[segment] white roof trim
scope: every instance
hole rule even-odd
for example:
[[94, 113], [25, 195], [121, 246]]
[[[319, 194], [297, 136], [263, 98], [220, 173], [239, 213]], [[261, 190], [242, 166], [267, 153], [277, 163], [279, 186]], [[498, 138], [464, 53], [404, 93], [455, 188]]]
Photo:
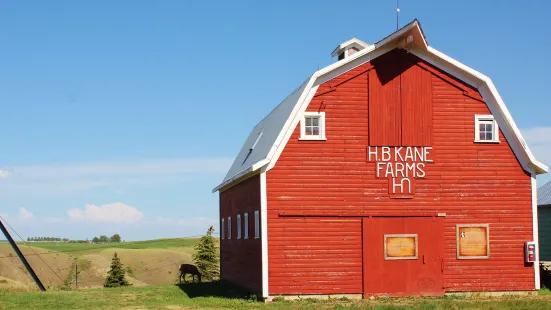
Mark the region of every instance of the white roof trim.
[[230, 184], [236, 180], [248, 174], [258, 170], [260, 169], [269, 163], [269, 161], [265, 159], [263, 160], [258, 162], [252, 165], [236, 174], [224, 181], [212, 190], [213, 193]]
[[[511, 133], [510, 137], [507, 137], [510, 144], [518, 143], [517, 147], [522, 148], [523, 155], [527, 157], [527, 163], [529, 167], [525, 167], [525, 170], [539, 174], [548, 173], [548, 167], [537, 160], [529, 148], [500, 95], [495, 86], [490, 78], [429, 46], [426, 51], [455, 67], [475, 77], [478, 81], [478, 85], [471, 85], [478, 89], [487, 105], [491, 110], [493, 115], [496, 116], [496, 111], [502, 119], [501, 124], [504, 124]], [[492, 101], [497, 107], [497, 111], [493, 110], [491, 105]], [[519, 157], [519, 152], [515, 151], [515, 146], [512, 145], [516, 156]], [[457, 76], [459, 79], [466, 81]]]
[[[293, 131], [320, 84], [357, 67], [397, 47], [406, 47], [417, 56], [461, 80], [478, 89], [484, 100], [497, 121], [512, 148], [515, 155], [525, 170], [531, 173], [540, 174], [548, 172], [548, 167], [535, 159], [493, 83], [488, 77], [442, 53], [429, 46], [418, 21], [414, 21], [377, 43], [370, 45], [349, 57], [343, 59], [315, 72], [310, 78], [307, 83], [299, 88], [300, 95], [295, 102], [293, 97], [294, 106], [283, 125], [269, 150], [265, 155], [264, 159], [260, 160], [238, 173], [226, 179], [212, 191], [214, 192], [238, 179], [242, 176], [257, 170], [267, 165], [266, 171], [274, 167]], [[411, 35], [414, 41], [405, 43], [405, 39]], [[240, 152], [249, 147], [245, 144]], [[270, 130], [264, 126], [263, 131]], [[257, 127], [263, 125], [261, 121]]]

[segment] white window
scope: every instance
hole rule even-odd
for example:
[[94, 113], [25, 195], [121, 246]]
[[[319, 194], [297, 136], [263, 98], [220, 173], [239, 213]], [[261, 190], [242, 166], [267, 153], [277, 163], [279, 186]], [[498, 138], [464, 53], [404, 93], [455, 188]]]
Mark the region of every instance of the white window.
[[300, 140], [326, 140], [325, 131], [325, 112], [305, 112], [304, 117], [301, 121], [301, 131]]
[[260, 215], [258, 210], [254, 212], [255, 216], [255, 238], [260, 238]]
[[228, 217], [228, 239], [231, 239], [232, 232], [231, 225], [231, 217]]
[[492, 115], [475, 115], [475, 142], [499, 142], [498, 132], [499, 134], [498, 126], [494, 119]]
[[248, 239], [249, 235], [249, 224], [248, 213], [244, 213], [244, 239]]
[[223, 217], [221, 220], [221, 239], [224, 239], [225, 237], [225, 221]]
[[239, 213], [237, 216], [237, 239], [241, 239], [241, 217]]

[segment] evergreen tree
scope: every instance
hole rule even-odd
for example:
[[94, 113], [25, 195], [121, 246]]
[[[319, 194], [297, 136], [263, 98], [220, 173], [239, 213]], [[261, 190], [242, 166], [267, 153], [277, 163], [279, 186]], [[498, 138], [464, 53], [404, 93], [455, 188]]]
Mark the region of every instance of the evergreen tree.
[[104, 283], [104, 287], [110, 287], [129, 286], [130, 284], [125, 277], [125, 270], [116, 252], [115, 251], [112, 261], [110, 269]]
[[197, 267], [201, 273], [203, 277], [209, 280], [213, 280], [219, 276], [219, 254], [217, 245], [216, 240], [212, 235], [214, 231], [214, 227], [212, 225], [208, 230], [205, 236], [201, 237], [199, 243], [194, 246], [195, 252], [193, 255], [193, 258]]

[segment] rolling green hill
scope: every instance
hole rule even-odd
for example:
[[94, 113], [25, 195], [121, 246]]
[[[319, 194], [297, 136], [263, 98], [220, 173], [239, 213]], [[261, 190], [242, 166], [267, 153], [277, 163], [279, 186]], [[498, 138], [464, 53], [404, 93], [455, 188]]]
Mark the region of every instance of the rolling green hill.
[[[199, 238], [176, 238], [172, 239], [162, 239], [138, 241], [114, 243], [98, 244], [75, 243], [61, 242], [30, 242], [26, 243], [35, 247], [53, 251], [61, 251], [65, 252], [69, 251], [73, 252], [84, 251], [89, 251], [91, 252], [107, 248], [141, 249], [178, 249], [191, 248], [198, 242]], [[18, 246], [24, 246], [24, 243], [20, 242]]]
[[[124, 266], [127, 270], [127, 277], [134, 286], [144, 286], [154, 284], [174, 284], [178, 278], [178, 266], [183, 263], [192, 263], [193, 247], [199, 239], [182, 238], [178, 239], [164, 239], [103, 244], [96, 244], [53, 242], [39, 242], [19, 243], [19, 247], [46, 287], [57, 287], [68, 286], [76, 289], [76, 265], [78, 265], [78, 288], [88, 288], [101, 287], [110, 265], [113, 254], [117, 252]], [[0, 291], [21, 291], [36, 290], [33, 281], [20, 261], [8, 243], [4, 242], [0, 244], [0, 279], [6, 279], [6, 283], [0, 282]]]

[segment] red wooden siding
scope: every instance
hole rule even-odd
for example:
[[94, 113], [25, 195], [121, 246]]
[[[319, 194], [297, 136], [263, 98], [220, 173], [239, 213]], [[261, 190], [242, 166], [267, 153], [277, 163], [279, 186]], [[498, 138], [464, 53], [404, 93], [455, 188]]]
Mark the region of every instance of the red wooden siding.
[[402, 125], [401, 134], [403, 146], [432, 146], [432, 81], [431, 74], [427, 74], [425, 70], [416, 65], [412, 65], [401, 74], [401, 115]]
[[[502, 133], [499, 144], [474, 143], [474, 114], [491, 114], [485, 103], [477, 99], [480, 95], [473, 89], [433, 68], [433, 71], [415, 69], [402, 75], [402, 87], [410, 90], [411, 95], [405, 96], [405, 118], [403, 127], [408, 131], [421, 126], [406, 118], [418, 112], [422, 129], [431, 126], [432, 137], [418, 136], [413, 133], [401, 134], [407, 144], [430, 144], [433, 162], [426, 165], [426, 178], [415, 179], [415, 193], [413, 199], [390, 199], [388, 193], [388, 179], [375, 177], [376, 163], [366, 161], [366, 147], [372, 142], [368, 135], [373, 114], [368, 109], [368, 99], [374, 98], [367, 87], [370, 64], [365, 64], [321, 85], [306, 111], [318, 111], [321, 106], [326, 115], [326, 141], [299, 141], [299, 125], [295, 130], [274, 168], [267, 172], [269, 284], [269, 294], [302, 294], [361, 293], [362, 285], [360, 257], [362, 256], [360, 218], [370, 213], [389, 214], [447, 213], [444, 223], [444, 286], [446, 291], [513, 290], [534, 290], [534, 268], [523, 264], [523, 242], [532, 240], [531, 178], [521, 167]], [[456, 260], [455, 225], [459, 223], [471, 224], [482, 223], [490, 225], [490, 260]], [[375, 145], [389, 145], [397, 139], [394, 132], [390, 141], [381, 133]], [[431, 67], [412, 55], [401, 54], [424, 66]], [[279, 213], [301, 215], [305, 217], [282, 217]], [[330, 268], [322, 267], [343, 260], [343, 265], [335, 264]], [[329, 91], [332, 85], [338, 85], [335, 91]], [[331, 217], [308, 217], [317, 214]], [[419, 89], [425, 89], [425, 93], [417, 93]], [[420, 107], [412, 104], [422, 102]]]
[[[220, 261], [221, 275], [221, 279], [226, 280], [252, 292], [257, 293], [262, 293], [262, 263], [261, 244], [260, 239], [254, 239], [255, 234], [254, 211], [260, 209], [260, 175], [256, 175], [220, 193], [220, 215], [224, 220], [224, 226], [225, 239], [220, 239], [221, 263]], [[244, 240], [244, 213], [248, 212], [249, 230], [249, 238]], [[241, 215], [242, 227], [241, 225], [242, 232], [241, 239], [237, 239], [237, 214]], [[228, 218], [230, 215], [232, 219], [232, 227], [231, 239], [228, 239]]]
[[305, 219], [290, 218], [283, 222], [276, 222], [269, 218], [269, 233], [276, 235], [286, 235], [286, 239], [269, 239], [269, 250], [282, 258], [269, 262], [269, 286], [270, 294], [315, 294], [338, 293], [342, 291], [360, 293], [362, 292], [362, 254], [356, 250], [362, 248], [361, 223], [360, 219], [305, 218]]
[[374, 146], [430, 146], [432, 141], [432, 86], [431, 75], [426, 73], [424, 69], [417, 65], [420, 61], [406, 52], [399, 50], [395, 50], [372, 61], [374, 69], [370, 71], [369, 80], [369, 145]]
[[376, 66], [378, 70], [371, 70], [369, 76], [369, 144], [373, 146], [396, 146], [401, 145], [401, 125], [400, 74], [396, 69], [397, 63], [393, 53], [389, 53], [388, 56], [381, 56], [385, 58], [392, 57], [387, 61], [393, 65], [388, 66], [381, 62], [375, 62], [374, 66]]

